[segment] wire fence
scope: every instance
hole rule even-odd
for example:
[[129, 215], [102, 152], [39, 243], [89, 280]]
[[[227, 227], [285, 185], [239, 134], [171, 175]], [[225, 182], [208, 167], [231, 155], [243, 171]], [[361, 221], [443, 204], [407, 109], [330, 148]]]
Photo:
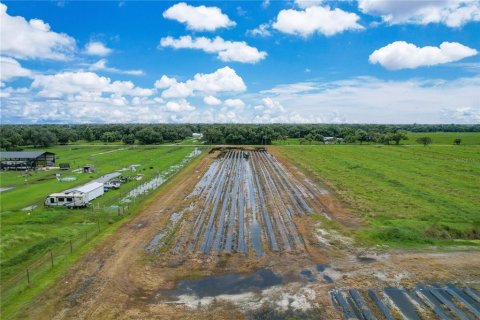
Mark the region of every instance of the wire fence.
[[6, 280], [2, 274], [0, 289], [2, 305], [6, 304], [15, 296], [34, 286], [41, 277], [52, 270], [59, 264], [67, 258], [79, 250], [88, 243], [100, 233], [113, 223], [117, 222], [134, 210], [131, 205], [125, 205], [123, 206], [117, 206], [113, 211], [112, 206], [99, 206], [90, 208], [88, 214], [89, 218], [84, 229], [75, 236], [69, 237], [69, 239], [64, 239], [63, 243], [50, 250], [43, 253], [36, 259], [15, 273], [10, 275], [7, 275]]

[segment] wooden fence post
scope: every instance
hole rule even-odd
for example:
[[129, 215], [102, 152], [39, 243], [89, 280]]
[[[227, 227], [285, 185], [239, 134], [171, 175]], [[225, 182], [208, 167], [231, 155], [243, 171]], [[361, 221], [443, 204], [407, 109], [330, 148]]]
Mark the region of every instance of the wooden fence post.
[[27, 279], [27, 283], [30, 284], [30, 279], [29, 270], [30, 269], [26, 268]]
[[73, 253], [73, 248], [72, 241], [71, 238], [69, 242], [70, 246], [70, 253]]
[[53, 253], [51, 249], [50, 251], [51, 265], [52, 269], [54, 265], [53, 257]]

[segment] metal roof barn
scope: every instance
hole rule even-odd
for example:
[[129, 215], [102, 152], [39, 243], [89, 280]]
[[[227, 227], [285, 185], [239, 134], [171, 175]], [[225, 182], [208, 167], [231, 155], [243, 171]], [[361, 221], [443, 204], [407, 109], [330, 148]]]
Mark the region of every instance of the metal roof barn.
[[5, 170], [20, 170], [31, 169], [39, 167], [49, 167], [55, 165], [55, 154], [50, 152], [40, 151], [29, 151], [25, 152], [0, 152], [1, 168]]

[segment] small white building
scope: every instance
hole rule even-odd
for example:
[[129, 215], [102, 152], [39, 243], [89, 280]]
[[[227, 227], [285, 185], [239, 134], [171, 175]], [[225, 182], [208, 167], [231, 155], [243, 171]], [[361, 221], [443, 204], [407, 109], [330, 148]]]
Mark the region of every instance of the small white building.
[[104, 194], [104, 184], [96, 181], [93, 181], [82, 186], [71, 189], [58, 193], [54, 193], [50, 195], [46, 198], [44, 202], [46, 206], [54, 206], [77, 207], [84, 207], [88, 205], [90, 201], [94, 199], [99, 197]]
[[201, 139], [203, 138], [203, 134], [201, 133], [192, 133], [192, 137], [196, 139]]

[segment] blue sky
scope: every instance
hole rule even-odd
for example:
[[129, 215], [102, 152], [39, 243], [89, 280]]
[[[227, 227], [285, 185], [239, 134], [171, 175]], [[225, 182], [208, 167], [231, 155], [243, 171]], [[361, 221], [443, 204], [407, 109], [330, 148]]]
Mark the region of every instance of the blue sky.
[[1, 2], [1, 123], [214, 122], [268, 123], [273, 122], [318, 123], [480, 123], [480, 0], [397, 0], [313, 1], [207, 1], [177, 2], [81, 1]]

